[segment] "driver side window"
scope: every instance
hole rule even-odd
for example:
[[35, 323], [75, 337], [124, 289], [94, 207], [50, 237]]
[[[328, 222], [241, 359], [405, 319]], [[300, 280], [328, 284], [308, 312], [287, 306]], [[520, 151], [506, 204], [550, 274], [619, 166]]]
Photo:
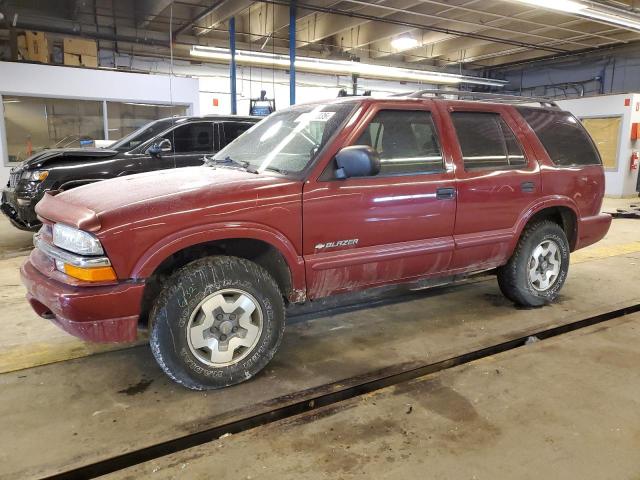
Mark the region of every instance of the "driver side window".
[[443, 159], [436, 129], [430, 112], [424, 111], [400, 110], [381, 110], [375, 117], [353, 145], [368, 145], [378, 152], [381, 160], [381, 168], [378, 175], [389, 175], [435, 173], [444, 171]]

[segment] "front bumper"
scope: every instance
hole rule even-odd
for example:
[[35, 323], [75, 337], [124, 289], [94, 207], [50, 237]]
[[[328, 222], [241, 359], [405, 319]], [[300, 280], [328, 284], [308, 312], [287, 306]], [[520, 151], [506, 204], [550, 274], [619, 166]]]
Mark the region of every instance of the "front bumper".
[[595, 243], [602, 239], [607, 233], [610, 227], [612, 220], [611, 215], [602, 213], [594, 216], [580, 218], [578, 224], [578, 238], [575, 250], [583, 248]]
[[106, 285], [92, 286], [70, 285], [51, 277], [56, 275], [52, 262], [36, 248], [21, 268], [21, 279], [27, 290], [27, 299], [36, 313], [43, 318], [50, 320], [69, 333], [84, 340], [103, 343], [116, 342], [131, 342], [136, 340], [139, 315], [144, 287], [144, 283], [122, 282]]
[[32, 231], [36, 230], [40, 227], [41, 223], [37, 217], [35, 210], [35, 206], [40, 199], [39, 197], [27, 192], [19, 192], [14, 189], [6, 188], [2, 192], [2, 197], [0, 206], [0, 210], [12, 221], [16, 227], [23, 229]]

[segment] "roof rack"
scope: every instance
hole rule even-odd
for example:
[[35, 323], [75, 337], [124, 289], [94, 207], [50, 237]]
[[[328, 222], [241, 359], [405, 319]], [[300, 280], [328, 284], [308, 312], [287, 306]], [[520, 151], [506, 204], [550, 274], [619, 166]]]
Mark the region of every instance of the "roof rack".
[[456, 96], [458, 100], [470, 100], [483, 102], [508, 103], [512, 104], [537, 103], [544, 107], [553, 108], [560, 108], [552, 99], [545, 97], [531, 97], [497, 93], [475, 92], [457, 90], [435, 89], [425, 89], [412, 92], [394, 94], [393, 97], [401, 96], [411, 98], [423, 98], [427, 97], [448, 98], [451, 96]]

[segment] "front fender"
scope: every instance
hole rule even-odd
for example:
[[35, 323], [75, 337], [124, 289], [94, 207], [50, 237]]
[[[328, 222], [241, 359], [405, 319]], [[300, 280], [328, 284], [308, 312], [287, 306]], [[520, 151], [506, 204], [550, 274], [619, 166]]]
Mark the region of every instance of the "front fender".
[[185, 230], [178, 231], [162, 239], [145, 251], [136, 263], [129, 277], [136, 279], [143, 279], [149, 277], [163, 261], [171, 255], [181, 250], [198, 244], [227, 239], [240, 238], [259, 240], [269, 244], [278, 250], [283, 256], [291, 272], [292, 285], [293, 291], [306, 291], [304, 261], [288, 238], [280, 232], [268, 226], [249, 222], [228, 222], [202, 225]]

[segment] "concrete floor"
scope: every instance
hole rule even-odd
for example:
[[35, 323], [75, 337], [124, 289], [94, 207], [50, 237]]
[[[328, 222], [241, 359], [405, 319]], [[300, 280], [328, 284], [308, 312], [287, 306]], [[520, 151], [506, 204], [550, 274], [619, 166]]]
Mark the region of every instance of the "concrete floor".
[[[640, 222], [636, 220], [615, 220], [610, 233], [603, 242], [572, 255], [572, 267], [559, 303], [537, 310], [517, 310], [501, 296], [494, 278], [482, 278], [464, 284], [415, 293], [376, 306], [311, 319], [303, 317], [290, 321], [280, 352], [266, 370], [248, 383], [221, 391], [205, 393], [187, 391], [171, 383], [156, 366], [146, 346], [99, 352], [94, 346], [76, 340], [31, 313], [23, 298], [24, 292], [17, 279], [17, 267], [25, 257], [15, 255], [31, 238], [11, 231], [6, 242], [4, 225], [0, 226], [0, 245], [12, 245], [0, 253], [0, 294], [5, 308], [0, 313], [0, 374], [0, 409], [4, 428], [0, 430], [0, 478], [38, 478], [200, 430], [309, 397], [330, 382], [350, 383], [352, 377], [381, 369], [392, 371], [425, 362], [433, 362], [543, 329], [638, 302], [637, 286], [640, 281]], [[180, 476], [180, 472], [163, 463], [160, 474]], [[408, 415], [415, 424], [431, 428], [421, 417]], [[362, 440], [351, 437], [354, 444], [370, 439], [361, 428]], [[327, 474], [328, 478], [348, 477], [347, 473]], [[407, 459], [395, 456], [396, 468]], [[451, 473], [440, 478], [472, 476]], [[465, 444], [465, 438], [453, 436], [459, 440], [461, 449]], [[320, 450], [327, 442], [314, 441]], [[525, 368], [522, 381], [526, 382], [528, 373]], [[601, 415], [601, 411], [594, 408], [593, 415]], [[630, 383], [636, 378], [628, 371]]]
[[640, 314], [541, 342], [338, 404], [219, 440], [109, 475], [110, 479], [152, 479], [199, 478], [278, 479], [288, 478], [323, 479], [399, 479], [418, 478], [441, 479], [640, 479], [640, 347]]

